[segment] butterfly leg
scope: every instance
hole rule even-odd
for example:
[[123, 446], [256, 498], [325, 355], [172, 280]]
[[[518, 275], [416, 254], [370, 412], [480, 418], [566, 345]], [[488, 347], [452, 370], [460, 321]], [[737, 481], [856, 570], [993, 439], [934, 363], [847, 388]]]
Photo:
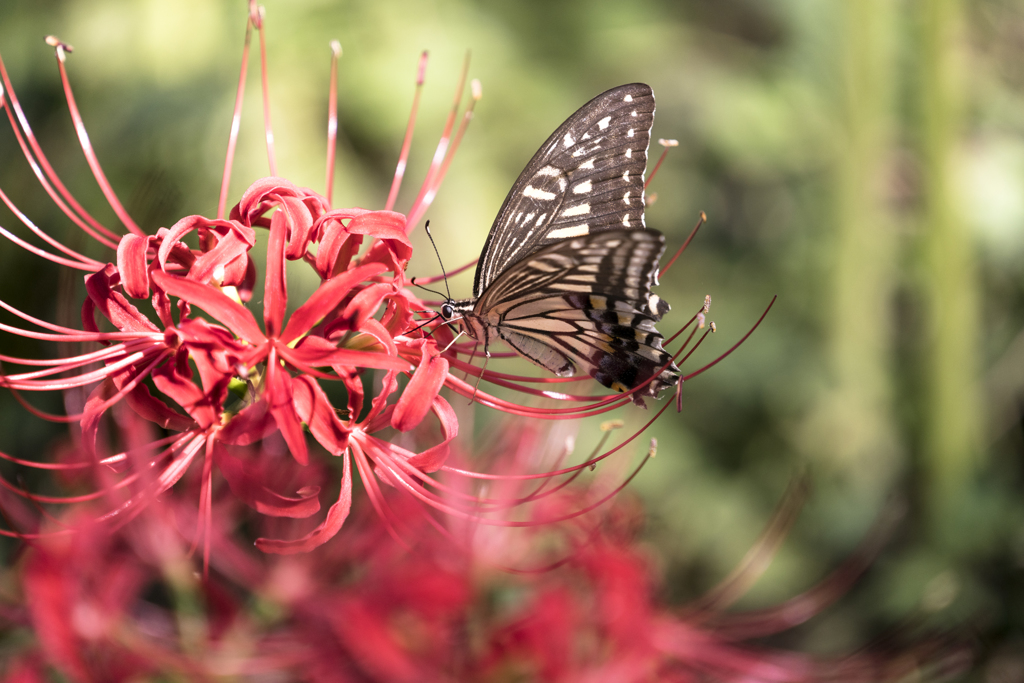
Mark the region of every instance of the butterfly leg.
[[483, 375], [486, 370], [487, 365], [490, 355], [488, 348], [488, 343], [485, 339], [484, 345], [485, 345], [484, 351], [485, 361], [474, 387], [474, 391], [469, 402], [471, 405], [475, 400], [479, 385]]

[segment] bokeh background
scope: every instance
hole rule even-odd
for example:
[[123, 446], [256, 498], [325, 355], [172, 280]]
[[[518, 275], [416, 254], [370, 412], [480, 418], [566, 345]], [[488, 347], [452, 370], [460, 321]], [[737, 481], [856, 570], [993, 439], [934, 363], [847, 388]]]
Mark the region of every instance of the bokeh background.
[[[728, 360], [684, 386], [682, 414], [668, 413], [651, 431], [661, 448], [630, 488], [646, 505], [645, 540], [660, 559], [665, 599], [685, 602], [721, 580], [753, 544], [793, 478], [805, 473], [813, 485], [803, 513], [769, 572], [743, 601], [744, 607], [773, 604], [807, 588], [852, 552], [890, 505], [903, 505], [908, 514], [869, 574], [840, 604], [783, 642], [822, 652], [854, 647], [895, 625], [924, 622], [976, 637], [981, 654], [978, 681], [1024, 680], [1024, 182], [1024, 3], [1012, 0], [781, 0], [413, 1], [265, 0], [272, 110], [280, 174], [301, 185], [323, 190], [329, 41], [340, 40], [340, 135], [334, 205], [382, 208], [402, 140], [420, 51], [430, 50], [430, 64], [407, 181], [396, 209], [408, 208], [430, 161], [467, 49], [484, 91], [473, 122], [428, 218], [448, 269], [475, 259], [503, 197], [539, 143], [577, 107], [609, 87], [636, 80], [652, 84], [658, 104], [653, 137], [679, 140], [649, 191], [658, 195], [646, 219], [677, 247], [704, 209], [709, 222], [658, 290], [675, 308], [660, 329], [673, 332], [710, 294], [717, 330], [687, 367], [692, 370], [725, 350], [752, 325], [774, 295], [780, 297], [761, 328]], [[151, 231], [192, 213], [214, 215], [242, 46], [245, 1], [5, 0], [0, 5], [0, 49], [24, 107], [52, 162], [75, 195], [109, 226], [115, 224], [81, 156], [66, 112], [47, 33], [74, 45], [69, 71], [93, 143], [113, 185], [137, 221]], [[81, 285], [8, 244], [0, 248], [0, 288], [4, 298], [45, 319], [57, 319], [60, 295]], [[52, 234], [65, 234], [69, 224], [38, 189], [8, 130], [0, 134], [0, 187]], [[230, 202], [267, 170], [254, 61]], [[0, 398], [0, 449], [23, 455], [44, 450], [53, 427], [31, 419], [6, 395]], [[418, 241], [411, 274], [438, 273], [430, 245]], [[451, 279], [454, 296], [469, 295], [471, 273]], [[639, 426], [650, 414], [633, 408], [618, 417]], [[480, 415], [475, 427], [482, 445], [490, 416]], [[16, 229], [12, 214], [0, 208], [0, 226]], [[581, 450], [597, 426], [581, 426]], [[32, 348], [5, 336], [11, 352]]]

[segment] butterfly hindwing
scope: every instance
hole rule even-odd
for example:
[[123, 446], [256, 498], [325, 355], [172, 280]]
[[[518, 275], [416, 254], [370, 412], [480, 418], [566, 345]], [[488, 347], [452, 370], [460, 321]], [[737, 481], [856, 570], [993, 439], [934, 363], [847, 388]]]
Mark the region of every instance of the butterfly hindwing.
[[664, 237], [655, 230], [627, 230], [618, 228], [587, 236], [563, 240], [542, 248], [506, 271], [488, 289], [475, 306], [475, 311], [502, 339], [522, 355], [559, 376], [572, 376], [580, 369], [610, 388], [623, 391], [655, 378], [642, 394], [656, 396], [660, 389], [674, 384], [679, 372], [661, 346], [662, 337], [654, 325], [670, 307], [650, 291], [657, 278], [658, 262], [664, 249]]
[[653, 93], [646, 84], [629, 84], [607, 91], [582, 107], [559, 127], [538, 150], [509, 192], [493, 224], [478, 265], [473, 292], [479, 298], [506, 269], [539, 248], [568, 238], [584, 236], [610, 229], [642, 229], [644, 225], [644, 175], [655, 107]]

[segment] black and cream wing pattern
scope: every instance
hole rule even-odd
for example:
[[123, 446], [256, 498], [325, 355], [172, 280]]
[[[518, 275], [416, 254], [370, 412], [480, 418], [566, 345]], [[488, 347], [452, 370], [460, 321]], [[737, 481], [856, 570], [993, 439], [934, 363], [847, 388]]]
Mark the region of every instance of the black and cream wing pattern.
[[594, 98], [566, 120], [539, 149], [514, 184], [497, 215], [478, 262], [472, 299], [447, 302], [441, 311], [446, 319], [460, 319], [467, 334], [484, 344], [486, 353], [493, 340], [501, 339], [526, 358], [563, 378], [584, 372], [608, 387], [624, 393], [646, 383], [636, 394], [657, 397], [661, 390], [678, 383], [679, 371], [661, 345], [662, 337], [654, 327], [670, 307], [652, 292], [665, 242], [661, 233], [645, 228], [644, 179], [655, 105], [651, 87], [637, 83], [617, 87]]

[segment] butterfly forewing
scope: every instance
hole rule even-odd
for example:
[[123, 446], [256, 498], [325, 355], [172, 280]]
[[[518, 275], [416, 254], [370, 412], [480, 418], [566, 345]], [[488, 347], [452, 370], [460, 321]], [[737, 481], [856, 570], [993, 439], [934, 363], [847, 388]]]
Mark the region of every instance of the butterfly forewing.
[[533, 157], [510, 191], [493, 224], [478, 265], [474, 286], [474, 295], [480, 297], [504, 271], [539, 248], [565, 239], [593, 234], [612, 228], [644, 228], [643, 184], [655, 104], [652, 90], [646, 84], [629, 84], [606, 92], [583, 106], [555, 131]]

